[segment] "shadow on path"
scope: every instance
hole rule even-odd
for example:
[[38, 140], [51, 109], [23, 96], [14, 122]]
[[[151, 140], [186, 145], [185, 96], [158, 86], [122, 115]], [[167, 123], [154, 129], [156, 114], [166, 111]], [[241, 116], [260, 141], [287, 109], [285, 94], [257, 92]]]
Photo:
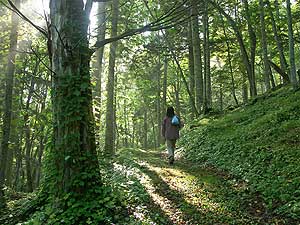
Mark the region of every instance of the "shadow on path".
[[133, 166], [141, 170], [149, 179], [148, 186], [143, 184], [152, 198], [154, 204], [160, 208], [169, 219], [167, 223], [160, 224], [183, 224], [187, 225], [208, 224], [261, 224], [258, 217], [252, 216], [246, 211], [245, 202], [239, 198], [239, 190], [230, 185], [225, 182], [223, 177], [216, 174], [212, 171], [197, 167], [189, 162], [181, 160], [177, 161], [171, 166], [166, 163], [167, 161], [163, 153], [156, 151], [147, 151], [135, 149], [130, 149], [135, 162]]

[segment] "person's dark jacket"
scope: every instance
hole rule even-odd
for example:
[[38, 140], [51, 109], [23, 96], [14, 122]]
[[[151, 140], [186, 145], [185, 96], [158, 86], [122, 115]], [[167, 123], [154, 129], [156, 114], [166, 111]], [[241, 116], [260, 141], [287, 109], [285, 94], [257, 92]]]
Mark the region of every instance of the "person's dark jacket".
[[171, 122], [172, 118], [166, 116], [163, 120], [162, 122], [161, 129], [161, 134], [165, 139], [174, 140], [179, 138], [179, 131], [183, 126], [183, 124], [179, 118], [180, 124], [178, 125], [172, 125]]

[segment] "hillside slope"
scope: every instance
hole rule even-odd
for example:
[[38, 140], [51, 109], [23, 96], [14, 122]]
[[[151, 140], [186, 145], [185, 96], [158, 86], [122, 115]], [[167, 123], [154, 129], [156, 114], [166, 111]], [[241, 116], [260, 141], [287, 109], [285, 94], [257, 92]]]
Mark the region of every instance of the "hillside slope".
[[247, 106], [238, 109], [221, 117], [216, 118], [205, 118], [201, 120], [198, 127], [191, 130], [186, 130], [183, 134], [180, 142], [185, 150], [185, 155], [187, 158], [205, 166], [209, 165], [228, 172], [234, 176], [243, 180], [247, 183], [247, 191], [262, 196], [268, 210], [269, 216], [275, 214], [300, 222], [300, 91], [294, 92], [288, 87], [284, 87], [267, 95], [259, 97]]

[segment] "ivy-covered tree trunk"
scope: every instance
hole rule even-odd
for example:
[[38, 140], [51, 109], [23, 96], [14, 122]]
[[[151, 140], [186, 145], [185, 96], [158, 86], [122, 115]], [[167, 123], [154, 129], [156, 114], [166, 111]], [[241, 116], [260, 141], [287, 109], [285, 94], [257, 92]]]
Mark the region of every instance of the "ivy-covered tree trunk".
[[[115, 119], [114, 114], [115, 116], [114, 107], [114, 96], [115, 70], [116, 52], [117, 46], [117, 42], [113, 42], [110, 46], [109, 63], [109, 68], [107, 86], [107, 94], [106, 117], [106, 122], [105, 139], [105, 143], [104, 150], [106, 155], [113, 155], [115, 150], [114, 147], [114, 141], [115, 143], [114, 137]], [[117, 36], [117, 31], [119, 8], [119, 0], [113, 0], [112, 5], [112, 25], [111, 36], [113, 37]]]
[[[15, 62], [18, 37], [18, 28], [19, 20], [17, 15], [14, 12], [12, 15], [12, 26], [10, 34], [10, 38], [9, 51], [7, 68], [5, 80], [6, 85], [5, 88], [5, 104], [3, 117], [2, 134], [1, 150], [0, 169], [0, 208], [5, 207], [6, 203], [5, 202], [4, 189], [3, 191], [6, 176], [5, 173], [7, 170], [7, 160], [9, 148], [10, 133], [11, 129], [12, 111], [12, 99], [14, 80], [15, 66]], [[20, 0], [16, 0], [15, 3], [16, 7], [20, 8]]]
[[95, 143], [94, 124], [92, 110], [92, 96], [90, 80], [90, 53], [88, 43], [87, 35], [91, 5], [91, 1], [87, 1], [85, 6], [83, 0], [50, 0], [50, 6], [51, 28], [51, 42], [52, 46], [51, 51], [53, 76], [52, 93], [53, 115], [53, 145], [48, 157], [46, 169], [46, 184], [50, 197], [60, 199], [64, 196], [74, 195], [78, 198], [87, 197], [87, 193], [93, 191], [94, 187], [101, 186]]

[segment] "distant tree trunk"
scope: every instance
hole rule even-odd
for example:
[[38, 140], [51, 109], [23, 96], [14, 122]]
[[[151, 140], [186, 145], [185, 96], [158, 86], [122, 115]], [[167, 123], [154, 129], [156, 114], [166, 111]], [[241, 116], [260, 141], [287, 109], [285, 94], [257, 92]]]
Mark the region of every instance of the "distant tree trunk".
[[[279, 53], [280, 63], [281, 70], [285, 73], [287, 73], [287, 62], [285, 57], [283, 48], [282, 44], [282, 40], [280, 34], [278, 33], [278, 29], [276, 24], [272, 9], [271, 8], [269, 0], [266, 1], [270, 17], [271, 18], [272, 28], [274, 35], [278, 52]], [[284, 82], [285, 84], [290, 82], [288, 76], [282, 76], [283, 80], [283, 84]], [[278, 2], [277, 3], [278, 5]]]
[[[32, 76], [30, 84], [30, 89], [29, 87], [28, 95], [24, 111], [25, 111], [24, 120], [25, 140], [25, 161], [26, 169], [27, 187], [27, 191], [32, 193], [33, 189], [32, 168], [31, 165], [31, 151], [32, 147], [30, 135], [31, 131], [30, 127], [29, 108], [34, 89], [35, 82], [34, 81], [34, 77]], [[35, 63], [37, 64], [36, 67], [37, 69], [39, 63]]]
[[143, 148], [146, 149], [148, 148], [148, 135], [147, 137], [148, 129], [148, 118], [147, 107], [146, 105], [144, 112], [144, 122], [143, 137], [144, 137], [143, 142]]
[[203, 33], [204, 39], [203, 37], [204, 61], [204, 86], [203, 84], [204, 90], [204, 99], [203, 110], [204, 114], [210, 111], [212, 106], [211, 82], [210, 65], [210, 52], [209, 33], [208, 14], [208, 6], [206, 1], [204, 4], [205, 6], [203, 18]]
[[225, 27], [224, 21], [222, 15], [220, 15], [223, 26], [223, 33], [225, 37], [226, 41], [227, 53], [227, 58], [230, 72], [231, 80], [231, 92], [236, 105], [239, 105], [236, 95], [236, 88], [234, 78], [232, 64], [232, 59], [231, 55], [230, 46], [228, 38]]
[[199, 112], [201, 112], [204, 98], [203, 95], [203, 85], [204, 87], [203, 80], [202, 65], [201, 46], [199, 34], [198, 9], [197, 11], [197, 1], [193, 0], [191, 0], [192, 2], [192, 28], [193, 46], [194, 66], [195, 86], [195, 92], [196, 106]]
[[165, 111], [167, 107], [167, 83], [168, 67], [168, 59], [166, 56], [164, 60], [164, 64], [163, 81], [163, 88], [162, 86], [163, 94], [162, 103], [163, 105], [162, 110], [161, 119], [164, 117]]
[[271, 89], [270, 81], [271, 79], [272, 74], [270, 64], [269, 66], [268, 53], [267, 37], [266, 33], [265, 18], [264, 4], [263, 0], [259, 0], [260, 8], [260, 19], [261, 37], [261, 41], [264, 66], [264, 78], [265, 84], [267, 91]]
[[[189, 83], [190, 91], [192, 94], [192, 96], [195, 96], [195, 73], [194, 62], [193, 45], [192, 27], [192, 21], [189, 22], [188, 32], [188, 36], [189, 54], [189, 65], [190, 81]], [[192, 111], [193, 115], [194, 116], [195, 116], [195, 112]]]
[[174, 98], [175, 102], [175, 108], [176, 112], [174, 113], [177, 113], [180, 117], [181, 112], [180, 97], [180, 87], [181, 89], [180, 84], [181, 84], [179, 78], [174, 85], [175, 99]]
[[[253, 62], [252, 60], [255, 56], [255, 48], [253, 48], [257, 45], [253, 45], [257, 42], [255, 42], [253, 37], [252, 36], [252, 45], [251, 49], [250, 58], [249, 58], [243, 38], [242, 34], [239, 29], [236, 23], [231, 17], [231, 16], [227, 14], [221, 6], [213, 1], [209, 0], [210, 3], [226, 18], [234, 31], [235, 34], [239, 45], [243, 62], [247, 75], [248, 80], [249, 82], [251, 98], [257, 95], [257, 91], [256, 84], [255, 76], [253, 72]], [[256, 34], [249, 31], [252, 35], [253, 36]]]
[[[104, 149], [106, 156], [110, 156], [114, 155], [115, 151], [114, 146], [114, 113], [114, 94], [115, 68], [116, 54], [117, 46], [117, 42], [114, 42], [110, 44], [109, 64], [109, 71], [107, 85], [107, 96], [106, 115], [106, 119], [105, 140], [105, 144]], [[117, 30], [119, 10], [119, 0], [113, 0], [112, 3], [112, 24], [111, 37], [113, 37], [117, 36]]]
[[[96, 116], [97, 115], [96, 121], [100, 124], [101, 120], [101, 110], [102, 86], [102, 82], [103, 64], [104, 46], [103, 46], [96, 51], [96, 74], [95, 72], [96, 79], [96, 83], [95, 98], [98, 104], [97, 108], [99, 109], [95, 115]], [[98, 2], [97, 22], [98, 26], [97, 28], [98, 30], [97, 41], [101, 41], [105, 39], [106, 23], [107, 18], [106, 17], [106, 2]], [[99, 129], [98, 127], [97, 130]]]
[[222, 113], [223, 109], [223, 87], [222, 82], [219, 87], [219, 100], [220, 110]]
[[[4, 187], [6, 175], [5, 173], [7, 169], [7, 158], [9, 149], [9, 145], [12, 114], [12, 96], [14, 83], [15, 63], [17, 45], [18, 35], [18, 28], [19, 22], [18, 15], [12, 12], [12, 24], [10, 34], [10, 38], [9, 51], [7, 69], [6, 75], [5, 98], [5, 104], [3, 117], [2, 134], [1, 150], [0, 181], [0, 209], [6, 206], [3, 187]], [[16, 7], [20, 8], [20, 0], [15, 0]]]
[[159, 147], [162, 141], [160, 132], [161, 128], [161, 119], [162, 121], [161, 114], [162, 116], [161, 111], [161, 69], [160, 56], [158, 56], [158, 61], [156, 67], [157, 67], [155, 71], [157, 78], [157, 94], [156, 98], [157, 104], [156, 103], [157, 121], [157, 146], [155, 147]]
[[125, 142], [124, 144], [127, 149], [129, 147], [128, 134], [129, 134], [128, 127], [128, 116], [127, 105], [127, 101], [125, 97], [124, 102], [124, 121], [125, 139], [124, 143]]
[[255, 63], [256, 44], [256, 35], [252, 24], [251, 17], [250, 18], [251, 13], [249, 9], [248, 0], [242, 0], [245, 10], [245, 17], [247, 22], [249, 38], [250, 40], [250, 65], [251, 73], [249, 74], [250, 76], [250, 91], [251, 97], [255, 97], [257, 94], [256, 86], [255, 69], [254, 67]]
[[[41, 125], [40, 129], [41, 133], [39, 137], [39, 142], [37, 159], [36, 172], [36, 179], [35, 181], [36, 187], [39, 187], [41, 175], [42, 167], [42, 158], [47, 140], [49, 136], [49, 132], [48, 128], [45, 132], [45, 124], [41, 124]], [[48, 87], [49, 86], [45, 85], [43, 95], [43, 100], [41, 106], [40, 113], [45, 113], [47, 95], [48, 93]]]
[[296, 67], [295, 62], [294, 43], [294, 39], [292, 23], [292, 17], [291, 13], [290, 0], [286, 0], [287, 16], [288, 29], [289, 45], [290, 66], [290, 80], [292, 85], [295, 91], [298, 87], [298, 84], [296, 76]]
[[242, 75], [242, 92], [243, 102], [244, 104], [248, 102], [248, 94], [247, 79], [247, 74], [246, 76], [245, 72], [243, 68], [240, 68]]

